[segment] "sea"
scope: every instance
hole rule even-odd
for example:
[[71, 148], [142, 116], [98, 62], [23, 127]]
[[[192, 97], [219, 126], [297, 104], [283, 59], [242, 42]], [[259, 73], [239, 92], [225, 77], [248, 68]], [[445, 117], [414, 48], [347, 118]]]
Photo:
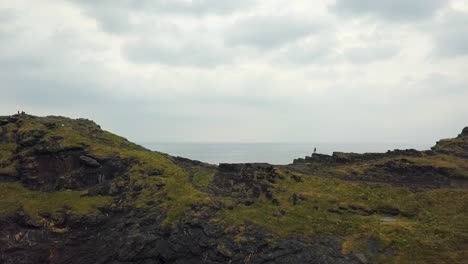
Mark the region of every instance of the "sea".
[[371, 152], [386, 152], [387, 150], [402, 149], [410, 149], [425, 150], [429, 149], [433, 144], [387, 143], [354, 143], [350, 144], [344, 143], [174, 143], [148, 142], [144, 143], [140, 142], [141, 145], [151, 150], [157, 151], [169, 154], [173, 156], [179, 156], [212, 164], [227, 163], [253, 163], [257, 162], [274, 164], [279, 165], [284, 165], [292, 163], [294, 159], [312, 155], [315, 147], [318, 154], [331, 154], [336, 151], [360, 153]]

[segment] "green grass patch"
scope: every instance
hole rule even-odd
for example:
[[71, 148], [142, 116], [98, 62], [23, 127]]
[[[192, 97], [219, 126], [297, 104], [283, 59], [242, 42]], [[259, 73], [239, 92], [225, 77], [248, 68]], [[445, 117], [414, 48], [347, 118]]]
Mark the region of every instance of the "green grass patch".
[[193, 182], [194, 186], [199, 187], [206, 187], [213, 179], [215, 173], [213, 172], [198, 172], [193, 175]]
[[65, 191], [51, 192], [33, 191], [23, 187], [20, 183], [16, 182], [12, 183], [2, 182], [0, 184], [0, 216], [5, 216], [22, 207], [33, 219], [39, 218], [39, 213], [48, 213], [53, 214], [61, 210], [65, 209], [76, 215], [84, 215], [98, 211], [97, 207], [111, 203], [111, 197], [102, 196], [84, 197], [79, 196], [83, 192], [67, 190]]
[[16, 173], [16, 162], [13, 161], [13, 157], [15, 153], [17, 145], [13, 143], [0, 143], [0, 174], [4, 174], [11, 175]]
[[[166, 212], [167, 216], [165, 223], [170, 224], [174, 224], [180, 217], [192, 204], [210, 202], [208, 195], [196, 189], [190, 184], [187, 172], [177, 166], [170, 160], [158, 153], [143, 151], [131, 151], [123, 153], [124, 157], [134, 158], [138, 160], [138, 164], [132, 167], [130, 174], [131, 176], [131, 184], [142, 186], [143, 190], [134, 203], [134, 205], [141, 208], [148, 207], [149, 202], [157, 202]], [[156, 176], [149, 176], [150, 173], [156, 170], [162, 172], [162, 175]]]
[[16, 150], [16, 144], [12, 143], [0, 143], [0, 166], [5, 163], [10, 162], [12, 157], [14, 154]]

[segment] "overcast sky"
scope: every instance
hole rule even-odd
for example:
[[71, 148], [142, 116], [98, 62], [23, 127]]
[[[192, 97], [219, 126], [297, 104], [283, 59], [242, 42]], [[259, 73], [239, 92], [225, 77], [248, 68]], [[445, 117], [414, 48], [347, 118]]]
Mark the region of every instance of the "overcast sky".
[[468, 122], [468, 0], [339, 0], [335, 1], [315, 0], [191, 0], [16, 0], [0, 2], [0, 115], [7, 115], [22, 110], [35, 115], [60, 115], [93, 119], [104, 128], [134, 141], [217, 142], [432, 142], [440, 138], [456, 136]]

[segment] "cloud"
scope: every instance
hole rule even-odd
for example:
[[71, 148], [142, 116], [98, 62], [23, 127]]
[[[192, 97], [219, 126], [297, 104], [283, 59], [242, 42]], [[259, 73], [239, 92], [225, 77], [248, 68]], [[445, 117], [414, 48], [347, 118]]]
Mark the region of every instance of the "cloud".
[[336, 50], [338, 43], [335, 37], [329, 34], [319, 34], [321, 35], [307, 38], [297, 41], [285, 47], [274, 55], [274, 62], [277, 63], [298, 66], [296, 65], [319, 64], [327, 64], [336, 61], [337, 57]]
[[253, 6], [255, 6], [256, 0], [250, 0], [227, 1], [209, 0], [189, 0], [191, 1], [183, 0], [104, 0], [100, 1], [86, 0], [71, 0], [72, 2], [89, 8], [93, 7], [101, 9], [106, 9], [110, 8], [109, 12], [116, 10], [111, 7], [132, 11], [141, 11], [155, 13], [185, 14], [190, 15], [223, 14], [227, 14]]
[[[402, 141], [427, 140], [431, 144], [434, 139], [456, 135], [466, 120], [468, 94], [465, 68], [467, 64], [465, 30], [466, 13], [451, 13], [444, 9], [435, 16], [439, 9], [416, 10], [414, 18], [408, 14], [415, 5], [422, 5], [421, 1], [403, 3], [395, 0], [395, 8], [406, 9], [402, 14], [390, 9], [388, 2], [374, 7], [371, 2], [360, 2], [362, 10], [353, 12], [326, 8], [324, 1], [280, 0], [243, 1], [149, 1], [115, 0], [93, 1], [17, 0], [13, 2], [0, 2], [0, 114], [10, 114], [19, 109], [34, 114], [54, 114], [92, 118], [109, 130], [137, 141], [245, 141], [258, 142], [319, 141], [352, 142], [398, 140]], [[342, 20], [335, 13], [376, 18]], [[427, 63], [430, 53], [438, 54]], [[429, 135], [428, 130], [442, 132]], [[346, 3], [338, 1], [336, 7]]]
[[384, 19], [384, 20], [393, 22], [419, 20], [432, 17], [438, 9], [448, 4], [449, 0], [381, 0], [377, 1], [373, 0], [337, 0], [335, 4], [330, 7], [330, 10], [340, 15], [355, 16], [371, 16]]
[[426, 76], [420, 80], [408, 84], [414, 86], [410, 90], [414, 92], [415, 96], [419, 96], [431, 99], [438, 98], [440, 99], [446, 97], [464, 97], [468, 98], [468, 89], [466, 89], [466, 78], [459, 80], [449, 75], [444, 75], [437, 73], [431, 73]]
[[185, 39], [169, 41], [161, 39], [142, 38], [134, 41], [128, 42], [123, 49], [123, 53], [128, 60], [137, 63], [143, 63], [147, 64], [152, 63], [156, 63], [177, 66], [213, 67], [222, 64], [230, 63], [233, 59], [231, 54], [221, 46], [215, 42], [204, 42], [197, 39], [186, 40]]
[[279, 51], [275, 53], [273, 62], [283, 64], [292, 64], [293, 66], [304, 65], [332, 65], [345, 62], [357, 65], [384, 61], [392, 58], [398, 55], [401, 47], [388, 41], [381, 41], [378, 36], [372, 36], [360, 37], [352, 43], [345, 43], [339, 41], [333, 31], [327, 31], [316, 36], [308, 37], [297, 41], [287, 45]]
[[325, 28], [325, 27], [322, 23], [302, 17], [297, 17], [292, 15], [286, 16], [257, 16], [243, 17], [237, 20], [227, 31], [225, 40], [228, 45], [233, 46], [249, 46], [261, 49], [270, 49], [279, 47], [287, 43], [295, 41], [299, 39], [315, 33]]
[[4, 9], [0, 10], [0, 22], [3, 23], [7, 23], [12, 21], [16, 18], [18, 14], [13, 10], [9, 9]]
[[443, 17], [441, 22], [437, 24], [437, 27], [433, 31], [432, 35], [435, 46], [434, 52], [436, 56], [449, 58], [452, 57], [463, 56], [468, 55], [468, 12], [457, 11], [453, 11], [448, 13]]
[[399, 47], [392, 45], [386, 45], [374, 45], [363, 47], [355, 47], [344, 50], [343, 56], [352, 63], [357, 64], [362, 64], [371, 63], [384, 60], [389, 59], [398, 55], [399, 51]]
[[130, 31], [136, 27], [132, 22], [132, 15], [138, 14], [142, 15], [151, 16], [177, 15], [186, 16], [227, 15], [253, 6], [255, 6], [256, 0], [218, 1], [220, 0], [193, 0], [189, 1], [185, 0], [102, 0], [98, 1], [90, 0], [70, 0], [84, 9], [89, 16], [97, 20], [104, 31], [115, 33], [122, 33]]

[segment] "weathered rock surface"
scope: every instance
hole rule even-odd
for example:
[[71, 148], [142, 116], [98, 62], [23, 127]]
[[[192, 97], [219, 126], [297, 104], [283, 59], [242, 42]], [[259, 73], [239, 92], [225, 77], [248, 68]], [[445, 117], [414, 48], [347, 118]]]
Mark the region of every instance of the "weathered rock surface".
[[271, 193], [272, 183], [275, 183], [281, 176], [276, 173], [272, 165], [259, 163], [235, 164], [231, 164], [222, 163], [219, 166], [212, 183], [211, 189], [214, 194], [226, 196], [231, 196], [241, 198], [257, 198], [262, 194], [264, 194], [271, 199]]
[[312, 239], [300, 238], [286, 238], [270, 243], [270, 235], [252, 228], [247, 235], [248, 242], [240, 244], [235, 243], [235, 232], [227, 232], [218, 226], [214, 226], [202, 220], [182, 219], [180, 224], [174, 228], [164, 228], [161, 223], [163, 218], [157, 211], [151, 213], [132, 210], [106, 216], [101, 214], [77, 218], [65, 215], [56, 224], [52, 224], [47, 228], [40, 228], [30, 224], [26, 216], [20, 212], [11, 217], [0, 222], [1, 232], [0, 242], [1, 250], [0, 261], [6, 264], [39, 263], [200, 263], [315, 263], [357, 264], [361, 262], [354, 255], [341, 255], [340, 250], [342, 241], [336, 237], [328, 236], [316, 237]]
[[[360, 181], [382, 183], [390, 184], [400, 186], [430, 188], [455, 187], [467, 188], [463, 186], [468, 185], [468, 178], [464, 173], [460, 173], [460, 168], [456, 168], [461, 164], [466, 163], [463, 159], [452, 166], [441, 166], [437, 160], [462, 158], [464, 159], [468, 158], [468, 127], [465, 127], [462, 132], [457, 138], [441, 140], [429, 151], [418, 151], [413, 149], [388, 151], [385, 153], [351, 153], [335, 152], [331, 155], [314, 153], [309, 157], [295, 159], [292, 164], [287, 167], [295, 171], [308, 174], [322, 173], [322, 175], [326, 175], [352, 181]], [[321, 170], [325, 167], [330, 168], [339, 168], [333, 173]], [[337, 174], [336, 171], [343, 171]], [[441, 155], [448, 155], [448, 157]]]
[[418, 151], [414, 149], [408, 149], [406, 150], [398, 150], [388, 151], [385, 153], [362, 153], [364, 154], [354, 153], [335, 152], [331, 155], [328, 155], [316, 153], [313, 153], [310, 157], [308, 156], [304, 158], [295, 159], [293, 163], [308, 163], [313, 162], [329, 164], [343, 164], [357, 162], [362, 162], [378, 160], [384, 158], [404, 156], [418, 157], [423, 156], [425, 152]]

